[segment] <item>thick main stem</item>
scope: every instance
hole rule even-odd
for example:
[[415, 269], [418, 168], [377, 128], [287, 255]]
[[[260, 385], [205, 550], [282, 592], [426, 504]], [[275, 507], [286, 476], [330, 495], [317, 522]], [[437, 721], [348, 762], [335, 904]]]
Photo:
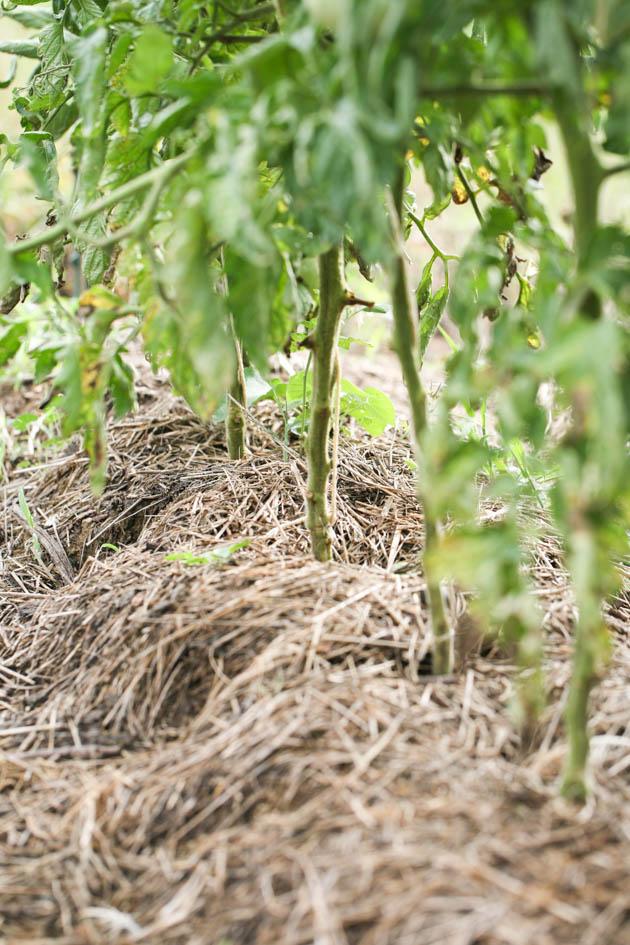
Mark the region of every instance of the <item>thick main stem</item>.
[[234, 345], [236, 366], [234, 379], [229, 391], [227, 402], [226, 427], [226, 435], [228, 455], [231, 460], [238, 460], [244, 458], [246, 451], [246, 420], [247, 394], [242, 346], [236, 334], [232, 316], [230, 316], [230, 328]]
[[[431, 554], [439, 540], [438, 526], [423, 488], [422, 478], [421, 439], [427, 427], [427, 406], [417, 361], [417, 312], [414, 297], [410, 287], [404, 256], [400, 245], [394, 259], [391, 274], [395, 348], [399, 359], [411, 406], [414, 443], [417, 462], [417, 492], [424, 514], [425, 538], [424, 559], [423, 563], [434, 639], [433, 660], [433, 669], [436, 674], [451, 673], [453, 664], [452, 641], [444, 607], [439, 581], [434, 577], [430, 560]], [[401, 228], [404, 188], [404, 168], [401, 167], [394, 194], [396, 218], [393, 222], [397, 244], [402, 240]]]
[[599, 566], [595, 537], [588, 528], [578, 527], [571, 536], [569, 546], [569, 566], [574, 582], [579, 616], [575, 630], [573, 667], [565, 716], [568, 735], [568, 751], [563, 776], [562, 793], [575, 800], [583, 801], [587, 793], [585, 775], [589, 752], [588, 726], [590, 693], [597, 679], [602, 653], [606, 651], [607, 633], [601, 614], [601, 602], [597, 578]]
[[[556, 115], [562, 136], [567, 159], [574, 197], [574, 246], [576, 254], [578, 273], [588, 267], [588, 257], [594, 235], [597, 230], [600, 188], [604, 178], [603, 170], [594, 151], [590, 138], [590, 126], [587, 117], [573, 101], [564, 96], [558, 95], [555, 100]], [[598, 318], [601, 313], [601, 305], [598, 296], [592, 291], [587, 291], [582, 304], [582, 312], [590, 318]]]
[[310, 533], [313, 554], [318, 561], [329, 561], [332, 556], [331, 517], [328, 495], [328, 488], [332, 465], [329, 440], [333, 413], [333, 400], [336, 377], [337, 347], [341, 315], [346, 301], [344, 270], [343, 244], [338, 244], [319, 257], [320, 307], [312, 342], [313, 364], [313, 382], [310, 424], [307, 453], [308, 458], [307, 509], [306, 523]]
[[[579, 514], [582, 524], [577, 527], [575, 521], [569, 533], [568, 546], [569, 568], [575, 585], [579, 614], [575, 634], [573, 667], [566, 712], [568, 751], [561, 790], [565, 795], [582, 801], [586, 795], [585, 778], [589, 752], [588, 725], [589, 694], [597, 678], [597, 653], [603, 630], [600, 610], [601, 602], [594, 578], [598, 568], [596, 549], [597, 538], [588, 522], [587, 509], [573, 510], [574, 518]], [[578, 275], [588, 267], [588, 255], [598, 224], [598, 203], [603, 174], [591, 144], [586, 112], [565, 96], [557, 96], [555, 102], [556, 114], [563, 140], [574, 194], [574, 228]], [[601, 316], [601, 302], [594, 292], [588, 291], [582, 302], [581, 313], [591, 319]]]
[[341, 395], [341, 361], [338, 350], [336, 350], [333, 378], [333, 398], [331, 464], [332, 463], [330, 493], [331, 491], [330, 510], [331, 526], [335, 524], [337, 517], [337, 490], [340, 423]]

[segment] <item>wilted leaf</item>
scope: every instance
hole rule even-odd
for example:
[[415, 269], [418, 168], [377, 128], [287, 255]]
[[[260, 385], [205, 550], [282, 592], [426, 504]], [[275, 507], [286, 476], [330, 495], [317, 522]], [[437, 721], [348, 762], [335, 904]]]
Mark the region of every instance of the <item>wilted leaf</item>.
[[94, 309], [107, 310], [120, 307], [122, 301], [120, 297], [103, 285], [96, 284], [84, 291], [79, 298], [79, 304], [82, 306], [89, 306]]

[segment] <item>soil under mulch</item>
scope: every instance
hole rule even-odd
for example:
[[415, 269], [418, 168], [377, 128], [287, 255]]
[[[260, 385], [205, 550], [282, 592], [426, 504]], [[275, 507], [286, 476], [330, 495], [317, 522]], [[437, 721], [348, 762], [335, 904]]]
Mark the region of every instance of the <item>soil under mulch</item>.
[[[303, 522], [304, 463], [296, 448], [285, 452], [257, 414], [253, 456], [238, 464], [226, 461], [222, 430], [202, 424], [172, 397], [154, 396], [134, 416], [112, 426], [110, 482], [100, 500], [90, 496], [85, 459], [77, 447], [32, 470], [14, 470], [5, 491], [0, 580], [0, 943], [238, 945], [630, 945], [630, 635], [630, 600], [622, 593], [607, 609], [614, 646], [609, 672], [593, 693], [591, 799], [582, 810], [557, 797], [557, 780], [565, 752], [562, 715], [570, 669], [573, 604], [554, 538], [541, 539], [533, 557], [533, 576], [545, 616], [549, 702], [533, 747], [523, 750], [509, 718], [515, 668], [495, 654], [471, 656], [460, 673], [446, 679], [429, 676], [429, 640], [422, 580], [415, 567], [423, 533], [405, 439], [394, 432], [374, 442], [346, 435], [341, 453], [336, 559], [329, 567], [310, 560]], [[251, 541], [223, 566], [190, 565], [164, 560], [171, 551], [205, 552], [244, 537]], [[21, 486], [36, 520], [41, 549], [38, 561], [16, 501]]]

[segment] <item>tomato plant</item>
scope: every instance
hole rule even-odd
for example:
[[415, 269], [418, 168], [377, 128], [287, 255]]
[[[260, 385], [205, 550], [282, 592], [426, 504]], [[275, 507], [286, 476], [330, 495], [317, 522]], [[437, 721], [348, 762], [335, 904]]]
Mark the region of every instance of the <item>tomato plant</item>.
[[[119, 414], [134, 407], [134, 382], [126, 354], [136, 336], [155, 367], [167, 368], [173, 385], [202, 416], [211, 416], [224, 396], [229, 455], [238, 460], [246, 451], [247, 371], [268, 375], [268, 357], [299, 332], [313, 371], [301, 419], [309, 465], [305, 515], [317, 559], [332, 556], [336, 446], [343, 388], [338, 350], [343, 312], [370, 303], [347, 288], [347, 269], [379, 267], [389, 283], [396, 350], [410, 402], [420, 501], [425, 519], [424, 569], [433, 624], [435, 672], [452, 670], [452, 632], [443, 599], [443, 581], [473, 589], [487, 632], [501, 632], [519, 653], [519, 720], [531, 732], [542, 699], [540, 621], [524, 571], [530, 534], [519, 510], [538, 468], [553, 487], [536, 496], [562, 533], [579, 611], [575, 637], [575, 663], [567, 714], [569, 749], [564, 786], [569, 795], [584, 795], [588, 693], [606, 658], [607, 638], [600, 607], [619, 582], [614, 560], [625, 552], [628, 497], [628, 230], [600, 218], [600, 194], [610, 178], [627, 172], [630, 147], [630, 20], [625, 0], [500, 0], [465, 0], [453, 5], [384, 0], [244, 2], [54, 0], [52, 6], [14, 2], [3, 12], [27, 29], [30, 39], [0, 45], [0, 52], [33, 61], [31, 77], [12, 91], [22, 130], [18, 140], [1, 139], [5, 180], [17, 165], [27, 168], [43, 210], [40, 229], [0, 243], [1, 364], [27, 352], [36, 379], [49, 378], [60, 391], [65, 433], [82, 429], [97, 490], [106, 480], [105, 398], [111, 396]], [[571, 239], [554, 227], [546, 210], [540, 180], [551, 165], [549, 131], [558, 128], [574, 201]], [[431, 422], [420, 370], [425, 350], [447, 311], [458, 334]], [[432, 221], [464, 204], [473, 211], [478, 227], [460, 259], [441, 250], [431, 236]], [[565, 435], [550, 437], [539, 390], [552, 381], [556, 411], [571, 411]], [[428, 245], [420, 283], [411, 285], [405, 240], [415, 226]], [[467, 434], [456, 421], [461, 412], [495, 418], [496, 440]], [[410, 168], [420, 169], [433, 194], [429, 207], [416, 208], [410, 186]], [[63, 295], [70, 246], [81, 265], [73, 276], [74, 299]], [[480, 522], [480, 495], [504, 509], [492, 525]], [[71, 154], [71, 184], [59, 174], [59, 151]], [[128, 299], [115, 292], [117, 272], [129, 281]], [[505, 298], [510, 283], [519, 286], [515, 303]], [[38, 302], [38, 317], [23, 304], [28, 297]]]

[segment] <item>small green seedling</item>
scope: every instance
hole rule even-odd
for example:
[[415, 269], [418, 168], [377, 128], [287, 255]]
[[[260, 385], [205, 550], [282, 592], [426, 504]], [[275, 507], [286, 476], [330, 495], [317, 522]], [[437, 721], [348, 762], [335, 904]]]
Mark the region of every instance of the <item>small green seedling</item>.
[[23, 518], [31, 533], [31, 545], [34, 556], [41, 565], [43, 561], [41, 550], [41, 545], [38, 537], [36, 531], [35, 521], [27, 501], [23, 488], [20, 487], [18, 495], [18, 503]]
[[169, 553], [165, 557], [165, 561], [170, 562], [177, 562], [188, 566], [211, 565], [215, 566], [226, 563], [231, 560], [235, 553], [246, 547], [251, 543], [250, 539], [241, 539], [233, 543], [217, 547], [206, 555], [199, 555], [186, 551]]

